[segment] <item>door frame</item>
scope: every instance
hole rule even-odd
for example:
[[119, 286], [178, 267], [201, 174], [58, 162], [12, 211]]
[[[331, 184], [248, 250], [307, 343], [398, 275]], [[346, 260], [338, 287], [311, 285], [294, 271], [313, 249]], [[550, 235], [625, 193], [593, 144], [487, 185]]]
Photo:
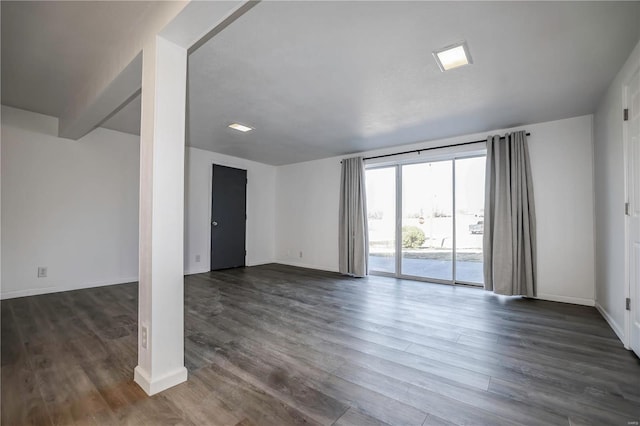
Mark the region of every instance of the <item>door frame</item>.
[[207, 222], [209, 231], [207, 238], [208, 243], [207, 246], [207, 256], [209, 264], [206, 272], [211, 272], [211, 244], [212, 238], [211, 226], [213, 219], [212, 215], [213, 185], [213, 179], [214, 167], [215, 165], [243, 170], [247, 171], [247, 181], [246, 194], [247, 200], [245, 208], [246, 212], [245, 229], [245, 266], [248, 266], [247, 258], [249, 253], [248, 246], [248, 239], [247, 224], [249, 219], [248, 208], [248, 178], [249, 172], [248, 168], [238, 165], [233, 165], [222, 162], [212, 162], [210, 167], [208, 167], [209, 172], [208, 187], [208, 220]]
[[[632, 297], [640, 291], [640, 286], [632, 291], [632, 276], [631, 269], [633, 265], [631, 260], [632, 252], [630, 248], [631, 237], [630, 232], [630, 215], [625, 213], [624, 228], [625, 237], [624, 240], [624, 265], [625, 293], [625, 299], [631, 299], [631, 310], [624, 309], [624, 337], [623, 344], [625, 349], [632, 350], [631, 345], [631, 332], [632, 312], [636, 309], [640, 309], [636, 304]], [[622, 129], [623, 135], [623, 154], [624, 162], [623, 166], [624, 174], [624, 189], [625, 203], [628, 203], [630, 198], [629, 166], [630, 144], [629, 125], [628, 121], [623, 120], [623, 125]], [[629, 108], [629, 102], [628, 89], [634, 78], [640, 79], [640, 65], [630, 73], [631, 75], [628, 80], [624, 81], [622, 85], [622, 110]]]

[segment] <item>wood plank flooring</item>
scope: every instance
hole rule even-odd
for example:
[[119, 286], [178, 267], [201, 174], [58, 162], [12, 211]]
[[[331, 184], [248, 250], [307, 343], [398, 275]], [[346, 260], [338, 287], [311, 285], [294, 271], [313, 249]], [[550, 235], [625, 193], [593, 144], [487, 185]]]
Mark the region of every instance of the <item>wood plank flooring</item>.
[[297, 424], [328, 425], [633, 425], [640, 421], [640, 361], [622, 345], [594, 308], [517, 298], [502, 298], [478, 289], [374, 277], [358, 279], [322, 272], [274, 264], [188, 276], [185, 280], [185, 362], [189, 370], [189, 381], [150, 398], [131, 381], [137, 361], [137, 287], [135, 283], [1, 301], [1, 413], [2, 425], [96, 424], [163, 425], [282, 425]]

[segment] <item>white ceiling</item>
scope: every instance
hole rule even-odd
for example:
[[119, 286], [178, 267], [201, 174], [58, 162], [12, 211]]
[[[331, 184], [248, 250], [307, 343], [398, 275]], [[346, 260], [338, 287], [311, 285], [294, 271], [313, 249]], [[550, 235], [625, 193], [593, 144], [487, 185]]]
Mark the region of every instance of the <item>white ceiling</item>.
[[172, 7], [176, 3], [159, 1], [1, 1], [1, 42], [2, 104], [58, 117], [63, 116], [76, 90], [83, 89], [90, 77], [103, 66], [103, 60], [113, 48], [132, 35], [132, 28]]
[[[188, 145], [266, 163], [280, 165], [396, 145], [551, 120], [592, 113], [603, 92], [640, 38], [640, 2], [266, 2], [259, 4], [189, 56]], [[11, 56], [20, 60], [5, 82], [5, 34], [19, 32], [28, 39], [32, 38], [15, 24], [5, 33], [6, 2], [2, 2], [2, 103], [57, 116], [58, 103], [64, 103], [66, 68], [90, 68], [82, 62], [93, 60], [77, 40], [69, 47], [60, 42], [32, 52], [19, 54], [20, 38], [6, 43]], [[466, 39], [475, 64], [441, 74], [431, 55], [432, 50]], [[139, 128], [139, 98], [112, 117], [104, 126], [133, 133]], [[240, 133], [227, 128], [232, 121], [255, 127], [253, 132]], [[12, 12], [21, 18], [21, 26], [34, 27], [33, 18]], [[35, 82], [38, 90], [15, 89]], [[54, 13], [37, 19], [46, 22], [59, 16]], [[35, 49], [31, 41], [24, 50]], [[41, 37], [54, 27], [39, 32]], [[83, 36], [92, 39], [92, 30]], [[46, 63], [53, 59], [56, 68]], [[69, 59], [60, 60], [53, 53]]]

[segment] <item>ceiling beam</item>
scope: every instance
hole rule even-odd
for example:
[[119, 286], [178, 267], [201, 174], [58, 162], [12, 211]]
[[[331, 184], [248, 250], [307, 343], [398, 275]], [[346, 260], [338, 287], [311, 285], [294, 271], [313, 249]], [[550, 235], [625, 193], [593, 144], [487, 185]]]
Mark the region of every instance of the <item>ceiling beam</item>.
[[[140, 34], [136, 40], [129, 39], [127, 44], [121, 46], [125, 53], [114, 50], [113, 54], [105, 60], [104, 72], [87, 83], [85, 90], [77, 95], [65, 114], [60, 118], [59, 137], [78, 140], [109, 118], [113, 113], [121, 108], [141, 90], [142, 60], [142, 48], [148, 40], [158, 35], [190, 51], [198, 47], [225, 28], [258, 3], [258, 1], [239, 1], [219, 2], [197, 1], [179, 3], [179, 7], [164, 11], [162, 15], [133, 33]], [[129, 61], [121, 67], [122, 59], [129, 56]], [[131, 46], [137, 47], [135, 52], [131, 52]], [[109, 73], [108, 69], [120, 71]], [[98, 86], [103, 87], [95, 91]]]
[[231, 2], [218, 2], [196, 1], [192, 3], [187, 7], [170, 23], [158, 34], [185, 49], [191, 53], [227, 27], [261, 1], [257, 0], [240, 0]]
[[111, 116], [113, 112], [119, 109], [140, 91], [141, 86], [142, 68], [142, 52], [140, 52], [105, 88], [91, 103], [89, 103], [73, 117], [61, 117], [59, 121], [59, 137], [77, 140], [84, 136]]
[[[96, 70], [87, 81], [80, 82], [72, 95], [66, 110], [60, 117], [59, 136], [75, 140], [79, 139], [101, 123], [114, 109], [119, 107], [132, 94], [141, 87], [141, 54], [142, 48], [190, 3], [188, 1], [162, 2], [150, 8], [146, 14], [141, 17], [140, 24], [132, 28], [128, 32], [121, 34], [119, 40], [115, 41], [109, 53], [105, 55]], [[133, 71], [138, 68], [137, 77], [133, 77]]]

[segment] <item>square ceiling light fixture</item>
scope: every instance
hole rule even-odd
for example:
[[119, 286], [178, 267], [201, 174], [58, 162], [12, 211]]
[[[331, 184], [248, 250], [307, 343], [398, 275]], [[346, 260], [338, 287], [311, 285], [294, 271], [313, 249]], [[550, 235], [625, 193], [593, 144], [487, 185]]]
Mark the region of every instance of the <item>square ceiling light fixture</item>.
[[252, 130], [253, 130], [253, 128], [237, 123], [233, 123], [228, 126], [228, 127], [242, 132], [248, 132]]
[[468, 49], [467, 42], [462, 42], [447, 46], [441, 49], [434, 51], [433, 55], [439, 67], [442, 72], [446, 71], [473, 63]]

